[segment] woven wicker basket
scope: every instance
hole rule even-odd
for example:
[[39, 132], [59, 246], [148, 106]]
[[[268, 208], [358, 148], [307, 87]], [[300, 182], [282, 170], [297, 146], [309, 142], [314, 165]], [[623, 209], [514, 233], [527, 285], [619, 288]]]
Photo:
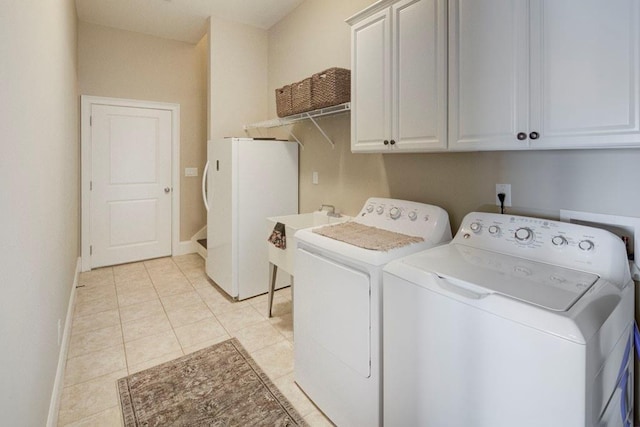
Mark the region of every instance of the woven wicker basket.
[[312, 78], [312, 105], [313, 109], [317, 109], [340, 104], [350, 101], [350, 91], [351, 87], [350, 80], [350, 70], [341, 68], [334, 67], [313, 75]]
[[310, 77], [298, 82], [291, 85], [292, 113], [295, 114], [304, 112], [309, 111], [313, 109], [311, 101], [311, 89], [312, 81], [311, 77]]
[[275, 90], [277, 117], [284, 117], [289, 116], [293, 114], [292, 106], [291, 89], [291, 85], [284, 86]]

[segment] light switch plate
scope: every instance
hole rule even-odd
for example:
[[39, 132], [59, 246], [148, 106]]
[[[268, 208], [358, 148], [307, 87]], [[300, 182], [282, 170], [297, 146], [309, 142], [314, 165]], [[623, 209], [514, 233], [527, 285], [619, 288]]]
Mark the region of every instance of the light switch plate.
[[198, 168], [194, 167], [189, 167], [185, 168], [185, 176], [188, 177], [197, 177], [198, 175]]

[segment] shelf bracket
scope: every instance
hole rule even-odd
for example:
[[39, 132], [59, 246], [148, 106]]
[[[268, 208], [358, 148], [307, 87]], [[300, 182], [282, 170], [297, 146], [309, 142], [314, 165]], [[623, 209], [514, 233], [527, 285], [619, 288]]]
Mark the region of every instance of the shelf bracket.
[[[286, 126], [291, 125], [300, 121], [308, 119], [313, 123], [327, 141], [331, 144], [332, 148], [335, 148], [335, 145], [331, 138], [327, 135], [314, 118], [328, 115], [332, 115], [350, 111], [350, 102], [346, 103], [340, 104], [319, 109], [307, 112], [299, 113], [294, 115], [256, 123], [243, 125], [245, 126], [243, 128], [248, 135], [250, 129], [259, 129]], [[289, 128], [288, 133], [304, 150], [304, 145], [293, 133]]]
[[334, 143], [327, 135], [324, 131], [318, 124], [314, 118], [310, 115], [307, 115], [308, 117], [316, 127], [321, 133], [327, 141], [331, 144], [332, 148], [335, 148], [335, 144]]
[[291, 137], [298, 143], [300, 147], [304, 150], [304, 145], [295, 135], [291, 130], [292, 129], [288, 129], [288, 132]]

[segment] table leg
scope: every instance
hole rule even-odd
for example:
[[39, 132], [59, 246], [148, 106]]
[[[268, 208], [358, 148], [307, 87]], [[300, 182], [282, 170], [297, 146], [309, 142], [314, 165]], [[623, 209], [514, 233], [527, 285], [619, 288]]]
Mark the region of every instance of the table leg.
[[271, 281], [269, 286], [268, 297], [268, 317], [271, 319], [272, 315], [273, 295], [274, 297], [275, 286], [278, 266], [272, 263], [269, 263], [270, 272], [271, 277]]

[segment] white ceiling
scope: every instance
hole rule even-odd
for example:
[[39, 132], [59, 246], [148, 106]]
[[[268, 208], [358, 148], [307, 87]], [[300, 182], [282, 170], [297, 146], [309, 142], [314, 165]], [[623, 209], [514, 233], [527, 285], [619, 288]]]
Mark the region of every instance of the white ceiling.
[[193, 43], [197, 43], [206, 32], [206, 19], [211, 16], [264, 29], [268, 29], [301, 4], [305, 0], [76, 0], [78, 18], [83, 21], [119, 29], [148, 34], [161, 37]]

